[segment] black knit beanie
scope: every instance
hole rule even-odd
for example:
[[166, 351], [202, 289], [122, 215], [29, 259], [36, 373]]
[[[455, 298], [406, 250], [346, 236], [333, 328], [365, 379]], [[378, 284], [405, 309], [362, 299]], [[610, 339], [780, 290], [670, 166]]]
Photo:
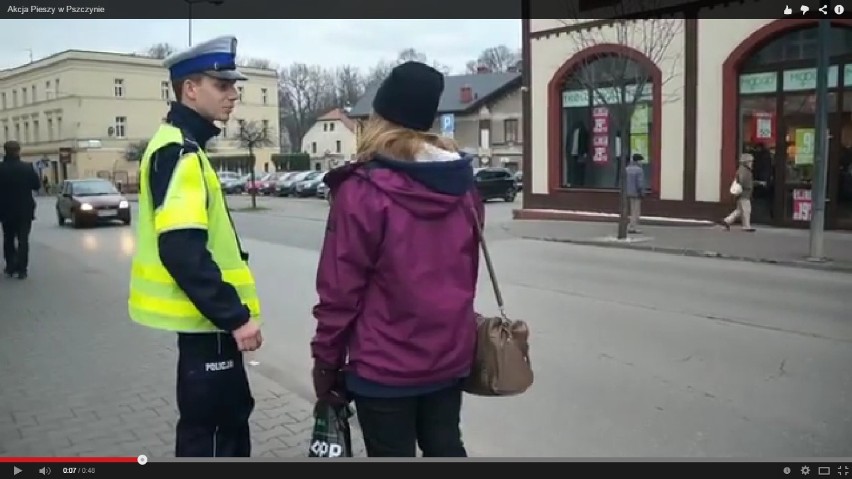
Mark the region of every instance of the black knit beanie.
[[372, 104], [374, 112], [388, 121], [407, 128], [420, 131], [428, 131], [432, 126], [436, 116], [439, 102], [444, 88], [444, 75], [432, 67], [419, 62], [409, 61], [394, 68], [378, 89]]

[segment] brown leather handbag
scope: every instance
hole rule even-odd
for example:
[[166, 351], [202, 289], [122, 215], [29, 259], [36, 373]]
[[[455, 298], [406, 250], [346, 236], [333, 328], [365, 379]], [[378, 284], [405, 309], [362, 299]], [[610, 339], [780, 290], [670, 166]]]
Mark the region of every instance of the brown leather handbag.
[[523, 393], [533, 384], [534, 376], [529, 355], [529, 329], [526, 323], [520, 320], [510, 320], [506, 315], [502, 296], [484, 236], [482, 225], [475, 207], [470, 204], [479, 244], [482, 250], [501, 316], [487, 317], [477, 314], [477, 332], [475, 357], [471, 373], [464, 381], [463, 390], [470, 394], [481, 396], [511, 396]]

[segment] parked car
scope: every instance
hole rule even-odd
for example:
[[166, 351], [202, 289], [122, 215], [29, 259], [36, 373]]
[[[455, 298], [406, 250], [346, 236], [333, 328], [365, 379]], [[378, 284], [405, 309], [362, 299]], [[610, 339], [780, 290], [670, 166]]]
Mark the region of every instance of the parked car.
[[295, 185], [299, 182], [304, 180], [310, 175], [314, 173], [314, 171], [300, 171], [286, 177], [283, 181], [279, 181], [276, 187], [278, 196], [289, 196], [295, 193]]
[[244, 187], [245, 191], [251, 193], [254, 191], [257, 194], [265, 194], [265, 192], [271, 191], [270, 184], [274, 185], [275, 181], [273, 176], [276, 173], [264, 173], [266, 174], [255, 175], [255, 180], [253, 183], [249, 178]]
[[298, 197], [312, 197], [317, 195], [318, 186], [321, 184], [326, 172], [312, 172], [312, 174], [306, 176], [306, 177], [303, 181], [296, 183], [295, 190], [295, 195]]
[[278, 180], [282, 178], [287, 176], [290, 172], [272, 172], [265, 176], [263, 183], [260, 186], [260, 193], [264, 195], [275, 195], [277, 192], [277, 184]]
[[316, 192], [316, 196], [319, 198], [323, 199], [327, 199], [329, 190], [329, 188], [327, 184], [323, 182], [321, 182], [317, 187]]
[[216, 173], [219, 179], [220, 183], [224, 183], [228, 181], [238, 180], [241, 176], [239, 173], [231, 171], [223, 170]]
[[57, 219], [59, 226], [63, 226], [69, 218], [76, 229], [87, 224], [96, 224], [117, 221], [121, 221], [126, 225], [131, 225], [131, 214], [129, 202], [115, 187], [110, 181], [99, 178], [89, 178], [91, 179], [66, 180], [61, 184], [60, 193], [57, 197], [56, 208]]
[[513, 202], [517, 194], [517, 190], [514, 177], [511, 171], [505, 168], [497, 167], [484, 167], [474, 169], [476, 185], [478, 191], [484, 201], [492, 199], [502, 199], [507, 202]]
[[239, 176], [232, 178], [220, 178], [220, 182], [223, 190], [225, 194], [241, 194], [245, 189], [245, 183], [249, 178], [247, 174], [243, 176]]
[[523, 191], [523, 172], [521, 171], [517, 171], [514, 175], [516, 190], [520, 192], [521, 191]]

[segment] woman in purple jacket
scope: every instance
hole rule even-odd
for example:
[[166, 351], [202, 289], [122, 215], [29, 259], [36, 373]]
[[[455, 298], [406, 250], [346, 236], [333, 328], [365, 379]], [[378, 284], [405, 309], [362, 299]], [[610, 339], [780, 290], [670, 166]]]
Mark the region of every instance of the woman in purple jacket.
[[474, 307], [479, 255], [474, 223], [474, 210], [483, 218], [482, 201], [475, 192], [471, 159], [459, 153], [453, 142], [430, 132], [444, 86], [443, 74], [423, 63], [409, 62], [396, 67], [376, 92], [372, 116], [365, 126], [358, 147], [358, 161], [330, 172], [324, 180], [330, 187], [332, 202], [317, 274], [318, 303], [312, 311], [318, 323], [311, 347], [315, 363], [313, 374], [315, 391], [319, 400], [339, 404], [354, 400], [369, 457], [415, 457], [418, 444], [425, 457], [466, 457], [460, 430], [461, 380], [469, 374], [475, 350], [475, 318]]

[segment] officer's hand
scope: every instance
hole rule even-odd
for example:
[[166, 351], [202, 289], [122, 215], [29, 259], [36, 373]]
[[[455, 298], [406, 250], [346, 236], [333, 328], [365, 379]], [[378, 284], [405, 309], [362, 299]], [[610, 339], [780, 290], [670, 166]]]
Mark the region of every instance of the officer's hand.
[[232, 334], [236, 341], [240, 351], [254, 351], [260, 348], [263, 341], [259, 325], [255, 321], [249, 320], [246, 324], [235, 330], [234, 330]]

